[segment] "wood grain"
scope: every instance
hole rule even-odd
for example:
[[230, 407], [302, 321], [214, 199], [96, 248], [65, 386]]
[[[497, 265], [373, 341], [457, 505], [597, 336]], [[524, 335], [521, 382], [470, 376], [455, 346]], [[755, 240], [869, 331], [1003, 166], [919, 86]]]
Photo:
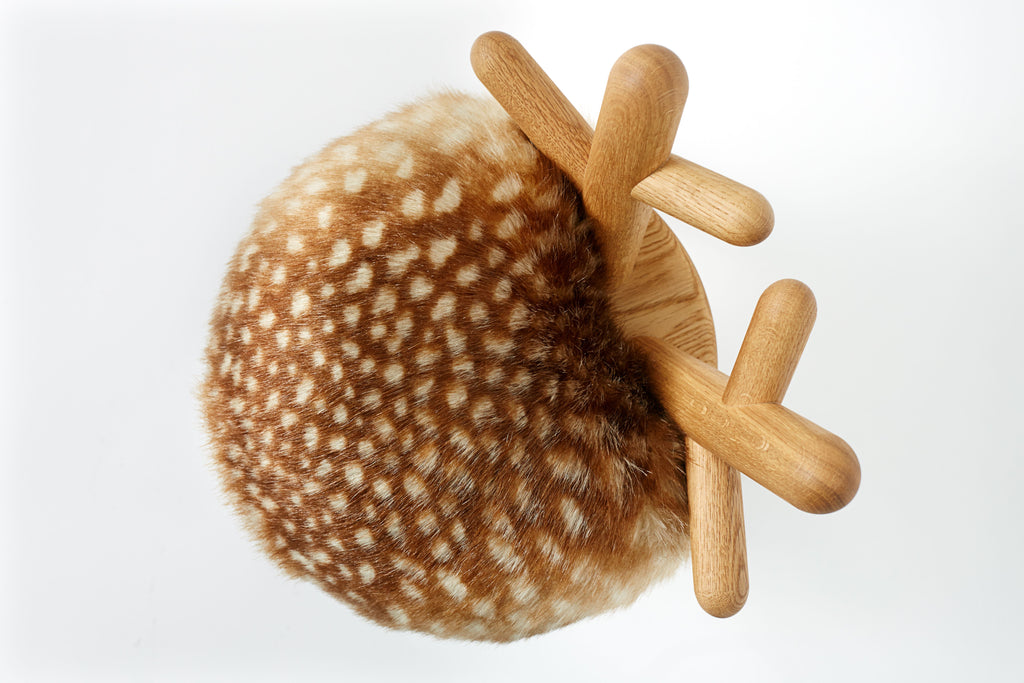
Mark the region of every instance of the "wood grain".
[[[471, 59], [474, 70], [479, 79], [516, 122], [537, 148], [555, 163], [578, 187], [582, 187], [594, 132], [585, 120], [518, 41], [503, 32], [489, 32], [480, 36], [473, 45]], [[765, 198], [753, 189], [672, 154], [663, 166], [638, 182], [631, 190], [632, 197], [729, 243], [744, 246], [758, 243], [770, 234], [774, 220], [773, 210]]]
[[824, 514], [840, 509], [854, 497], [860, 482], [860, 466], [854, 453], [842, 439], [782, 406], [772, 403], [729, 405], [722, 400], [729, 378], [717, 370], [661, 340], [645, 337], [633, 341], [647, 354], [650, 376], [660, 399], [679, 426], [693, 439], [729, 464], [803, 511]]
[[774, 227], [774, 214], [770, 203], [757, 191], [673, 154], [660, 169], [639, 182], [632, 190], [632, 197], [726, 242], [738, 246], [749, 246], [759, 243], [768, 237]]
[[642, 45], [625, 52], [613, 65], [608, 80], [584, 175], [581, 192], [587, 213], [595, 222], [610, 279], [613, 284], [623, 282], [633, 269], [651, 210], [649, 206], [634, 199], [630, 193], [636, 185], [664, 164], [670, 154], [688, 91], [688, 82], [684, 66], [671, 51], [657, 45]]
[[692, 439], [688, 441], [687, 466], [687, 481], [691, 512], [690, 534], [694, 589], [698, 602], [707, 613], [722, 618], [736, 614], [746, 602], [749, 586], [741, 481], [740, 473]]
[[780, 403], [784, 397], [813, 326], [816, 315], [816, 303], [812, 292], [806, 285], [796, 280], [788, 279], [778, 281], [766, 289], [757, 304], [723, 395], [724, 404], [741, 405], [765, 403]]
[[471, 50], [471, 63], [476, 75], [537, 148], [569, 177], [577, 187], [581, 187], [593, 137], [593, 130], [583, 117], [517, 40], [507, 34], [495, 31], [486, 33], [478, 37]]
[[[698, 445], [688, 458], [688, 489], [691, 500], [710, 501], [697, 506], [697, 510], [710, 510], [709, 514], [691, 515], [691, 535], [695, 594], [706, 611], [718, 617], [730, 616], [743, 607], [749, 590], [740, 476], [737, 471]], [[723, 402], [732, 405], [782, 402], [813, 325], [816, 311], [815, 300], [809, 288], [796, 280], [782, 280], [770, 286], [760, 298], [723, 394]]]
[[610, 290], [610, 304], [612, 315], [627, 338], [642, 336], [652, 336], [662, 339], [683, 351], [714, 365], [717, 361], [714, 327], [704, 288], [696, 271], [683, 247], [661, 217], [652, 212], [633, 272], [627, 280]]

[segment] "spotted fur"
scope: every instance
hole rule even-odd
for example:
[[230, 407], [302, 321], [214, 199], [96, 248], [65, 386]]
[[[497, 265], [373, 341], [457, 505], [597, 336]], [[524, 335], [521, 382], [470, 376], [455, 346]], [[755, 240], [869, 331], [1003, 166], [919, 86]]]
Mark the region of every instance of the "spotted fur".
[[651, 582], [672, 572], [688, 550], [683, 440], [649, 391], [641, 361], [609, 318], [600, 253], [574, 187], [528, 141], [493, 101], [446, 93], [417, 103], [330, 145], [298, 168], [265, 203], [232, 260], [212, 320], [202, 401], [219, 472], [229, 497], [267, 553], [289, 573], [312, 581], [362, 614], [384, 625], [458, 638], [505, 641], [537, 634], [634, 600]]

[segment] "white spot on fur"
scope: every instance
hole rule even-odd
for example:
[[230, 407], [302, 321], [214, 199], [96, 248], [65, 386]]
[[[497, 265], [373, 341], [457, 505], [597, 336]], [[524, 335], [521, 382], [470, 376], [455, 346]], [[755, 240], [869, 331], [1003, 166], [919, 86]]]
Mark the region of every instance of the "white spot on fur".
[[291, 558], [303, 566], [307, 571], [311, 572], [315, 571], [315, 565], [301, 553], [291, 549], [290, 554]]
[[350, 341], [346, 341], [341, 344], [341, 349], [345, 355], [351, 358], [358, 358], [361, 352], [360, 346], [354, 342]]
[[358, 305], [351, 304], [345, 307], [342, 311], [342, 317], [345, 323], [350, 326], [355, 326], [358, 322], [361, 314], [361, 310]]
[[434, 201], [433, 208], [435, 213], [448, 213], [456, 209], [459, 205], [461, 201], [461, 188], [459, 183], [455, 178], [451, 178], [445, 185], [440, 196]]
[[418, 475], [414, 473], [407, 473], [403, 479], [403, 487], [410, 496], [415, 499], [420, 499], [426, 496], [427, 490], [424, 480]]
[[473, 601], [471, 608], [473, 614], [481, 618], [488, 619], [493, 619], [496, 613], [494, 601], [488, 598], [481, 598]]
[[358, 158], [358, 154], [356, 146], [353, 144], [346, 144], [336, 147], [332, 152], [332, 157], [343, 164], [349, 164], [353, 162]]
[[402, 201], [400, 208], [402, 214], [408, 218], [415, 220], [421, 218], [424, 213], [424, 205], [425, 197], [422, 190], [417, 189], [407, 195]]
[[484, 398], [475, 403], [472, 409], [471, 415], [474, 420], [478, 422], [484, 421], [493, 415], [493, 403], [488, 399]]
[[584, 517], [576, 501], [568, 497], [563, 497], [559, 506], [561, 514], [567, 530], [569, 534], [574, 536], [579, 534], [585, 530], [586, 524]]
[[430, 511], [424, 511], [419, 514], [416, 519], [416, 523], [423, 534], [427, 535], [432, 534], [438, 530], [438, 521], [436, 515]]
[[436, 574], [439, 583], [444, 590], [456, 600], [460, 601], [464, 600], [468, 593], [468, 589], [457, 575], [441, 568]]
[[460, 269], [456, 274], [456, 282], [460, 285], [464, 287], [468, 286], [475, 282], [479, 277], [479, 267], [475, 264], [470, 264]]
[[257, 244], [251, 243], [247, 245], [242, 254], [238, 268], [239, 271], [244, 272], [248, 270], [251, 264], [251, 257], [257, 253], [259, 248]]
[[435, 239], [431, 244], [428, 254], [428, 258], [435, 267], [439, 267], [444, 264], [447, 260], [455, 251], [457, 244], [456, 239], [452, 237]]
[[376, 479], [373, 483], [374, 494], [379, 498], [386, 500], [391, 498], [392, 492], [390, 485], [385, 479]]
[[560, 545], [548, 534], [542, 533], [535, 538], [535, 543], [542, 554], [553, 564], [560, 564], [563, 560], [564, 556]]
[[451, 530], [451, 534], [453, 539], [457, 544], [462, 545], [466, 543], [467, 539], [466, 531], [464, 526], [459, 520], [455, 520], [452, 525]]
[[427, 367], [434, 364], [440, 356], [439, 352], [433, 348], [425, 348], [417, 352], [415, 360], [418, 366], [423, 367]]
[[347, 263], [351, 254], [351, 247], [346, 239], [339, 239], [333, 243], [331, 258], [329, 260], [329, 266], [335, 268]]
[[380, 244], [385, 226], [383, 221], [377, 220], [366, 224], [363, 229], [362, 240], [364, 245], [368, 247], [376, 247]]
[[447, 542], [442, 539], [438, 539], [431, 545], [431, 553], [435, 559], [441, 562], [445, 562], [451, 559], [452, 555], [451, 548]]
[[427, 573], [423, 566], [416, 562], [406, 557], [399, 555], [391, 555], [391, 564], [400, 571], [417, 579], [424, 580], [427, 578]]
[[292, 298], [291, 313], [293, 317], [298, 317], [308, 312], [311, 304], [311, 298], [305, 290], [302, 290], [295, 293]]
[[351, 194], [357, 193], [361, 190], [367, 177], [367, 172], [364, 168], [359, 168], [346, 173], [344, 180], [344, 191]]
[[511, 598], [521, 604], [530, 604], [537, 596], [538, 592], [538, 588], [524, 576], [519, 576], [512, 580], [509, 585]]
[[386, 529], [388, 536], [401, 544], [405, 540], [404, 531], [399, 514], [393, 511], [388, 517], [386, 524]]
[[418, 275], [412, 279], [412, 281], [409, 286], [410, 297], [414, 300], [424, 298], [432, 292], [434, 287], [433, 283], [425, 277]]
[[492, 194], [492, 198], [495, 202], [502, 203], [509, 202], [520, 194], [523, 188], [523, 184], [521, 178], [516, 174], [510, 174], [501, 180], [494, 188]]
[[518, 570], [522, 565], [523, 561], [521, 557], [515, 553], [513, 546], [506, 539], [496, 536], [490, 536], [487, 543], [489, 552], [491, 556], [505, 571], [514, 572]]
[[[344, 492], [338, 492], [331, 495], [328, 499], [329, 504], [333, 510], [340, 513], [345, 511], [348, 506], [348, 499]], [[338, 548], [339, 550], [343, 550], [343, 548]]]
[[267, 410], [271, 411], [275, 410], [279, 407], [280, 399], [280, 391], [274, 391], [268, 396], [267, 403]]
[[317, 215], [318, 226], [321, 230], [330, 227], [333, 210], [333, 206], [328, 204], [321, 208]]
[[424, 597], [422, 592], [414, 585], [408, 581], [402, 580], [399, 586], [400, 591], [407, 597], [415, 601], [421, 601]]
[[389, 272], [392, 276], [401, 275], [407, 270], [411, 262], [420, 256], [420, 247], [417, 245], [413, 245], [402, 251], [393, 253], [389, 255], [387, 260]]
[[514, 343], [511, 338], [490, 333], [484, 336], [484, 345], [488, 352], [502, 356], [508, 355], [514, 348]]
[[448, 326], [445, 331], [447, 344], [450, 350], [453, 354], [460, 354], [465, 351], [466, 343], [466, 335], [460, 332], [452, 326]]
[[393, 313], [397, 303], [397, 292], [391, 287], [387, 287], [380, 290], [377, 295], [371, 310], [372, 314], [377, 315], [384, 313], [389, 315]]
[[299, 385], [296, 391], [296, 402], [301, 405], [307, 402], [314, 388], [314, 384], [312, 380], [306, 377]]
[[399, 162], [408, 152], [405, 143], [399, 140], [394, 140], [382, 146], [375, 155], [377, 159], [386, 163], [395, 164]]
[[526, 224], [526, 218], [520, 211], [512, 211], [505, 216], [499, 223], [497, 227], [497, 236], [502, 239], [507, 240], [515, 236]]
[[397, 606], [390, 606], [386, 609], [389, 615], [395, 623], [397, 625], [401, 627], [406, 627], [412, 622], [404, 610]]
[[344, 469], [344, 472], [346, 479], [351, 486], [360, 486], [364, 479], [364, 472], [362, 466], [358, 463], [352, 462], [347, 464]]
[[359, 529], [354, 535], [355, 542], [362, 547], [368, 547], [374, 544], [375, 540], [372, 533], [369, 529], [364, 527]]
[[513, 330], [517, 330], [527, 325], [529, 318], [529, 311], [525, 303], [519, 302], [513, 308], [509, 316], [508, 326]]
[[395, 173], [397, 177], [404, 179], [408, 179], [412, 174], [414, 166], [414, 157], [410, 154], [404, 158], [402, 162], [399, 166]]
[[465, 386], [460, 384], [456, 385], [447, 392], [446, 397], [449, 407], [454, 410], [455, 409], [462, 406], [467, 400], [467, 392]]
[[413, 331], [413, 316], [409, 313], [405, 313], [400, 317], [398, 318], [394, 325], [394, 333], [396, 337], [400, 338], [409, 336], [409, 333]]
[[[432, 446], [425, 446], [416, 450], [413, 456], [415, 466], [425, 473], [429, 473], [437, 465], [437, 450]], [[438, 427], [433, 414], [429, 409], [422, 409], [414, 411], [414, 419], [424, 432], [433, 436], [437, 434]]]
[[512, 285], [511, 280], [507, 278], [504, 278], [499, 281], [494, 290], [494, 299], [499, 302], [507, 300], [511, 293], [511, 289]]
[[450, 318], [455, 308], [456, 297], [451, 293], [446, 293], [438, 299], [433, 308], [431, 314], [431, 319], [435, 320]]
[[491, 268], [495, 268], [508, 257], [503, 249], [501, 249], [496, 247], [491, 249], [489, 253], [488, 252], [487, 265]]
[[401, 381], [405, 373], [403, 366], [397, 363], [392, 363], [385, 368], [383, 375], [385, 381], [390, 384], [393, 384]]
[[487, 321], [489, 317], [487, 305], [480, 301], [476, 301], [469, 307], [469, 316], [472, 321], [477, 324], [481, 324]]
[[347, 289], [351, 293], [355, 293], [363, 291], [369, 287], [372, 280], [373, 274], [372, 268], [369, 264], [363, 263], [357, 269], [353, 277], [348, 283]]
[[315, 178], [306, 184], [303, 191], [308, 194], [319, 194], [329, 187], [327, 181], [322, 178]]

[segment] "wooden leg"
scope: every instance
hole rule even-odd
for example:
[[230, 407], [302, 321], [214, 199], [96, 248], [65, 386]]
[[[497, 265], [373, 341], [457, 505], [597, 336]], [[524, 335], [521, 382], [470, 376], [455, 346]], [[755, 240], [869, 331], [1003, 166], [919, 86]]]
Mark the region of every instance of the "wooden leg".
[[694, 589], [698, 602], [705, 611], [714, 616], [724, 618], [735, 614], [744, 606], [748, 593], [748, 573], [740, 473], [692, 440], [687, 439], [687, 472], [690, 507], [690, 528]]

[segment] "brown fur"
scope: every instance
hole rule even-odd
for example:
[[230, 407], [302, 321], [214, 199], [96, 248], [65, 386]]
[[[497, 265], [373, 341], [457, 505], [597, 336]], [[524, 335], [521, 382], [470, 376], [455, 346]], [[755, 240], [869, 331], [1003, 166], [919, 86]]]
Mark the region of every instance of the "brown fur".
[[301, 166], [265, 203], [230, 265], [213, 319], [202, 399], [223, 486], [268, 554], [291, 574], [311, 580], [364, 615], [387, 626], [426, 631], [440, 636], [503, 641], [536, 634], [631, 601], [652, 581], [673, 571], [687, 549], [683, 440], [648, 390], [642, 363], [608, 317], [599, 252], [575, 190], [492, 102], [449, 93], [418, 103], [325, 148]]

